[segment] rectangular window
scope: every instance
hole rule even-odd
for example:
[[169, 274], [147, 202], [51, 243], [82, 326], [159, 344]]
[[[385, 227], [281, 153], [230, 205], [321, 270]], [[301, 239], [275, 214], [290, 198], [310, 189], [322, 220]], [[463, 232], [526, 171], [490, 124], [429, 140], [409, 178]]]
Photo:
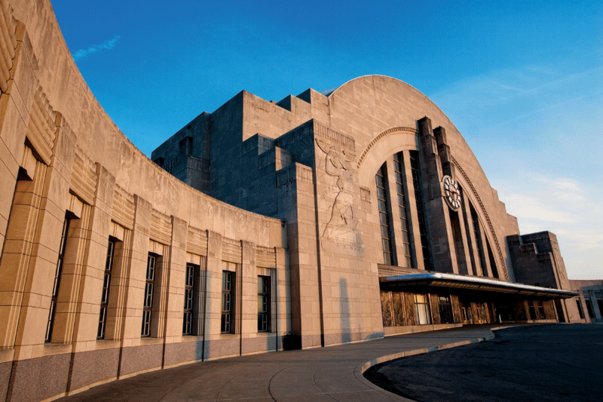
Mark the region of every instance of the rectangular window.
[[234, 333], [235, 295], [235, 273], [230, 271], [223, 271], [222, 280], [222, 303], [221, 326], [221, 333]]
[[185, 278], [184, 301], [183, 331], [183, 335], [196, 335], [197, 333], [194, 323], [197, 315], [198, 295], [198, 286], [199, 266], [192, 264], [187, 264], [186, 267]]
[[536, 303], [537, 313], [538, 319], [543, 319], [547, 318], [546, 316], [545, 309], [543, 301], [537, 301]]
[[141, 336], [146, 337], [152, 336], [151, 335], [152, 312], [153, 308], [154, 284], [156, 273], [157, 256], [149, 252], [147, 262], [146, 279], [144, 293], [143, 311], [142, 322]]
[[471, 275], [477, 275], [477, 269], [473, 251], [473, 244], [471, 238], [471, 228], [469, 224], [467, 212], [465, 205], [465, 201], [462, 187], [459, 187], [460, 192], [461, 196], [461, 206], [464, 223], [465, 229], [465, 233], [468, 245], [469, 254], [472, 271], [467, 273]]
[[64, 224], [62, 230], [61, 238], [58, 257], [53, 284], [50, 307], [45, 338], [45, 342], [47, 343], [51, 342], [52, 336], [53, 326], [56, 314], [57, 301], [58, 297], [61, 278], [68, 234], [69, 227], [71, 219], [68, 213], [65, 217]]
[[480, 260], [480, 264], [482, 271], [482, 276], [488, 276], [487, 267], [485, 257], [484, 249], [481, 234], [481, 230], [478, 217], [476, 212], [472, 205], [470, 206], [471, 212], [471, 218], [472, 216], [474, 234], [476, 241], [476, 246], [477, 250]]
[[579, 315], [581, 319], [584, 319], [585, 317], [582, 305], [579, 299], [577, 299], [576, 302]]
[[428, 295], [415, 294], [415, 309], [417, 324], [421, 325], [428, 324], [432, 323], [430, 310], [429, 305], [429, 300]]
[[595, 316], [592, 304], [590, 299], [586, 298], [585, 301], [586, 306], [589, 317], [591, 320], [595, 318]]
[[258, 332], [271, 332], [271, 276], [258, 276]]
[[454, 323], [451, 301], [449, 296], [439, 296], [439, 310], [441, 323]]
[[401, 223], [402, 237], [403, 260], [401, 264], [406, 267], [417, 267], [413, 240], [411, 230], [411, 221], [409, 216], [408, 193], [404, 172], [404, 164], [403, 153], [401, 152], [394, 155], [394, 167], [399, 210]]
[[431, 264], [430, 251], [427, 233], [427, 224], [423, 204], [423, 199], [420, 174], [420, 165], [419, 156], [417, 151], [409, 151], [412, 179], [415, 192], [415, 198], [419, 227], [424, 266], [428, 270], [432, 268]]
[[115, 250], [116, 239], [110, 237], [109, 240], [106, 258], [102, 292], [101, 297], [101, 301], [98, 330], [97, 331], [97, 339], [105, 339], [105, 333], [108, 310], [110, 286], [111, 282], [111, 274]]
[[488, 255], [491, 269], [492, 273], [493, 278], [499, 278], [499, 275], [494, 256], [488, 240], [486, 241], [487, 245]]
[[391, 211], [389, 203], [389, 195], [387, 183], [387, 177], [386, 164], [383, 164], [375, 176], [380, 224], [383, 253], [383, 263], [387, 265], [396, 265], [395, 244], [392, 229], [391, 218]]
[[528, 307], [530, 319], [533, 320], [537, 319], [537, 316], [535, 306], [535, 302], [533, 301], [528, 301]]
[[464, 242], [463, 244], [462, 234], [459, 215], [456, 211], [448, 210], [452, 231], [455, 248], [455, 251], [459, 273], [462, 275], [466, 275], [468, 272], [465, 255]]

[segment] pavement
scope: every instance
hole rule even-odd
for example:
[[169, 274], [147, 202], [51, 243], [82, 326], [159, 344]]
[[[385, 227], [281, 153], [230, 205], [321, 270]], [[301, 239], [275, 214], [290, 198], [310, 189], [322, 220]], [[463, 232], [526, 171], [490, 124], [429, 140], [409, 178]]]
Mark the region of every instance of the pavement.
[[276, 401], [400, 401], [406, 399], [381, 388], [367, 380], [362, 373], [372, 365], [399, 358], [479, 342], [485, 339], [494, 339], [489, 326], [478, 326], [441, 331], [394, 336], [372, 341], [308, 350], [277, 352], [198, 363], [148, 373], [98, 386], [81, 393], [61, 399], [67, 401], [107, 401], [126, 400], [130, 401], [233, 400]]
[[393, 361], [370, 369], [365, 373], [371, 380], [392, 391], [409, 398], [421, 401], [603, 401], [603, 325], [561, 324], [557, 325], [533, 325], [504, 329], [496, 332], [496, 338], [491, 341]]

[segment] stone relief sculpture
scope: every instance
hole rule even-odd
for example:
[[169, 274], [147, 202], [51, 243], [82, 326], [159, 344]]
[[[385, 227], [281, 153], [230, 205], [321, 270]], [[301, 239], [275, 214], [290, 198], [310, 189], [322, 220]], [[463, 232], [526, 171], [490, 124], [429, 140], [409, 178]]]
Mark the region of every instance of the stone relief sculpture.
[[321, 197], [328, 205], [329, 215], [326, 222], [321, 232], [321, 238], [332, 240], [339, 244], [349, 245], [354, 244], [355, 240], [354, 232], [356, 225], [356, 221], [353, 206], [353, 183], [352, 172], [347, 158], [346, 151], [329, 144], [317, 138], [315, 140], [317, 147], [325, 156], [318, 159], [324, 164], [324, 169], [328, 180], [327, 184], [329, 191]]

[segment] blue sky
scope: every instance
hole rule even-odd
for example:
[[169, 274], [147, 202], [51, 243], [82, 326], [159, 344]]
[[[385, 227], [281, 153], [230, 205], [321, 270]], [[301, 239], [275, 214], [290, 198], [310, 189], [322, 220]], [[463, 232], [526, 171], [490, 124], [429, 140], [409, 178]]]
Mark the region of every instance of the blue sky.
[[570, 278], [603, 278], [603, 39], [603, 1], [414, 1], [331, 2], [235, 1], [214, 2], [183, 0], [171, 3], [155, 0], [52, 1], [67, 43], [83, 75], [97, 98], [122, 131], [146, 154], [202, 111], [211, 112], [242, 89], [273, 101], [312, 87], [321, 91], [333, 89], [352, 78], [367, 74], [386, 74], [408, 82], [435, 101], [463, 133], [510, 212], [518, 217], [522, 234], [547, 229], [557, 233]]

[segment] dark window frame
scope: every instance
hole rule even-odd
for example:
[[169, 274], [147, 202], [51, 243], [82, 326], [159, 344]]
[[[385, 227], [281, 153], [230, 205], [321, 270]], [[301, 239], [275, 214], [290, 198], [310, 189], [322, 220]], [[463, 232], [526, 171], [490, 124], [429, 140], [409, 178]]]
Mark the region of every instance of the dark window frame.
[[200, 271], [200, 266], [188, 262], [186, 265], [185, 277], [184, 298], [183, 323], [183, 335], [193, 336], [197, 334], [195, 322], [198, 314], [197, 307], [198, 309], [198, 286]]
[[424, 267], [426, 269], [432, 269], [431, 254], [430, 246], [428, 238], [428, 228], [423, 203], [423, 192], [421, 184], [422, 183], [421, 176], [421, 166], [418, 151], [409, 151], [412, 180], [415, 194], [415, 199], [419, 228]]
[[236, 272], [226, 270], [222, 270], [222, 301], [221, 324], [221, 334], [231, 334], [235, 333], [236, 293]]
[[105, 267], [103, 279], [103, 286], [101, 296], [99, 319], [99, 322], [97, 332], [97, 340], [101, 340], [105, 339], [106, 331], [106, 326], [109, 307], [109, 301], [111, 281], [112, 270], [115, 254], [115, 248], [118, 241], [115, 237], [109, 237], [106, 260], [105, 261]]
[[578, 300], [577, 298], [576, 302], [579, 315], [581, 319], [585, 319], [584, 308], [583, 310], [582, 304], [579, 298]]
[[56, 315], [56, 311], [61, 280], [62, 278], [63, 267], [70, 225], [73, 218], [69, 212], [67, 211], [63, 225], [55, 273], [52, 292], [48, 319], [45, 337], [45, 343], [51, 343]]
[[454, 323], [454, 317], [452, 307], [451, 297], [448, 295], [438, 295], [438, 302], [440, 318], [440, 323], [445, 324]]
[[145, 279], [145, 283], [143, 303], [143, 309], [141, 333], [141, 337], [151, 337], [153, 317], [153, 310], [155, 286], [155, 280], [157, 272], [157, 268], [159, 257], [158, 255], [152, 253], [148, 253], [147, 262], [147, 267]]
[[271, 327], [271, 306], [272, 298], [271, 294], [272, 290], [272, 280], [271, 276], [262, 275], [258, 275], [258, 332], [265, 332], [267, 333], [272, 332]]
[[398, 199], [398, 204], [400, 216], [402, 235], [402, 247], [404, 259], [407, 266], [417, 268], [416, 257], [411, 218], [409, 213], [410, 209], [408, 193], [408, 189], [404, 167], [404, 156], [402, 152], [394, 154], [394, 169]]
[[376, 173], [375, 177], [377, 202], [379, 217], [381, 237], [383, 256], [383, 263], [386, 265], [396, 265], [397, 261], [395, 249], [395, 240], [393, 230], [392, 217], [390, 201], [390, 195], [388, 183], [387, 168], [385, 162]]

